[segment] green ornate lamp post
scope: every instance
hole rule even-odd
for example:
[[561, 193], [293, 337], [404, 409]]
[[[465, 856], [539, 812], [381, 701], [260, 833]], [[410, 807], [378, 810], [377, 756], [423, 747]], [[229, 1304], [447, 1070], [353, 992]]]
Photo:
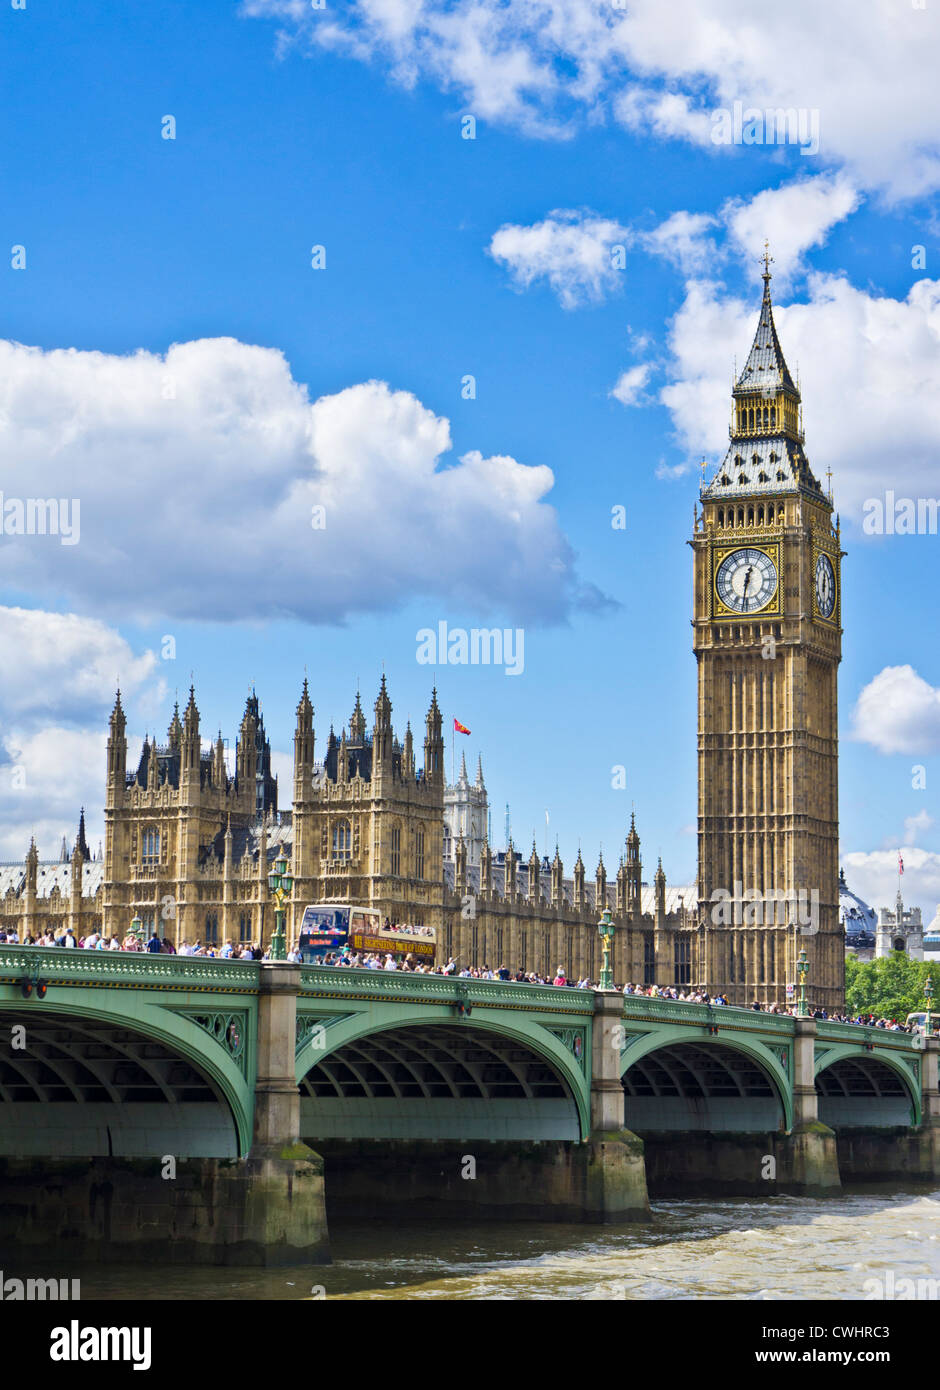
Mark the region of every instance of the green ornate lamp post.
[[925, 980], [924, 989], [924, 994], [926, 1002], [926, 1009], [924, 1030], [926, 1036], [932, 1036], [932, 1025], [931, 1012], [933, 989], [931, 976], [929, 974]]
[[284, 901], [291, 893], [294, 881], [288, 872], [288, 864], [286, 858], [279, 856], [268, 876], [268, 887], [275, 901], [275, 930], [270, 941], [270, 957], [272, 961], [285, 961], [287, 956], [284, 928], [285, 913], [283, 905]]
[[134, 935], [135, 939], [139, 941], [142, 928], [142, 920], [135, 914], [130, 923], [130, 932]]
[[809, 964], [805, 948], [800, 953], [797, 963], [797, 969], [799, 980], [799, 995], [797, 1007], [797, 1017], [807, 1017], [806, 986], [806, 982], [809, 969]]
[[599, 982], [599, 989], [604, 990], [612, 990], [614, 986], [610, 960], [610, 952], [615, 931], [610, 908], [604, 908], [597, 928], [602, 940], [602, 964]]

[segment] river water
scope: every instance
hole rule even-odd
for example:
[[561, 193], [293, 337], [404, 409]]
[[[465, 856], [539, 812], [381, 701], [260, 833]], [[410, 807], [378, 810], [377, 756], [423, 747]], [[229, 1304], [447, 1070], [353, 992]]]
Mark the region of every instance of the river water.
[[622, 1228], [539, 1224], [331, 1224], [334, 1265], [258, 1271], [198, 1267], [90, 1265], [61, 1271], [82, 1278], [82, 1299], [287, 1300], [318, 1298], [350, 1300], [467, 1300], [866, 1299], [866, 1280], [923, 1280], [940, 1280], [940, 1190], [926, 1184], [901, 1191], [861, 1189], [834, 1199], [776, 1198], [772, 1200], [674, 1200], [654, 1202], [652, 1223]]

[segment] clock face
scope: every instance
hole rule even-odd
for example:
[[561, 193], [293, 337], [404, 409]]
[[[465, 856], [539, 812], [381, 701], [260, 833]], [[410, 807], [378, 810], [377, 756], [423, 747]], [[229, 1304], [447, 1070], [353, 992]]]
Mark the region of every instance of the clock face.
[[817, 606], [820, 615], [825, 618], [830, 618], [834, 612], [836, 593], [834, 567], [828, 555], [822, 553], [818, 555], [815, 570], [815, 591]]
[[778, 580], [777, 569], [771, 557], [763, 551], [753, 548], [742, 548], [726, 556], [719, 566], [716, 576], [716, 589], [721, 600], [731, 610], [740, 613], [757, 612], [768, 604], [776, 592]]

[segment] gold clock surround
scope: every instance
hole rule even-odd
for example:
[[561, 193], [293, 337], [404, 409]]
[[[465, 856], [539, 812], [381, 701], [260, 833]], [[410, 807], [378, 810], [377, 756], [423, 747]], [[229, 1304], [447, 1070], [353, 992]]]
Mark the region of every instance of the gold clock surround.
[[[734, 543], [713, 547], [711, 563], [711, 586], [712, 616], [715, 620], [740, 622], [777, 616], [781, 613], [781, 601], [783, 586], [783, 578], [781, 574], [779, 542], [758, 541], [751, 536], [739, 534]], [[777, 576], [777, 582], [773, 596], [762, 608], [745, 613], [729, 608], [719, 596], [717, 586], [717, 575], [725, 558], [743, 549], [754, 549], [767, 556], [773, 562]]]

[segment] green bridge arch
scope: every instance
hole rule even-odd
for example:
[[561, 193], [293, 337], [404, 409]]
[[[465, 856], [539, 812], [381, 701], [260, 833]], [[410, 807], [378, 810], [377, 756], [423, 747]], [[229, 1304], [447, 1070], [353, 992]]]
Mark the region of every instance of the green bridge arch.
[[[717, 1035], [704, 1033], [701, 1026], [667, 1023], [646, 1029], [640, 1034], [627, 1035], [627, 1044], [621, 1056], [621, 1078], [638, 1062], [672, 1046], [691, 1045], [706, 1050], [724, 1050], [739, 1053], [755, 1063], [768, 1079], [781, 1109], [784, 1129], [789, 1132], [793, 1127], [793, 1099], [789, 1067], [785, 1070], [776, 1054], [762, 1040], [734, 1030], [732, 1025], [724, 1024]], [[625, 1021], [625, 1029], [632, 1027], [628, 1017]]]
[[[882, 1046], [876, 1053], [855, 1042], [842, 1042], [817, 1048], [814, 1063], [814, 1079], [818, 1080], [827, 1071], [840, 1062], [847, 1061], [884, 1066], [899, 1079], [910, 1107], [910, 1123], [916, 1127], [922, 1123], [922, 1101], [919, 1080], [919, 1060], [916, 1054], [913, 1060], [915, 1071], [911, 1069], [909, 1056], [898, 1048], [897, 1053]], [[882, 1123], [893, 1124], [897, 1120], [890, 1118]], [[877, 1124], [877, 1120], [869, 1118], [868, 1123]], [[820, 1094], [820, 1105], [825, 1097]]]
[[469, 1017], [457, 1016], [453, 1004], [435, 1003], [405, 1012], [400, 1003], [370, 1005], [367, 1009], [331, 1020], [328, 1015], [316, 1021], [323, 1030], [318, 1039], [309, 1037], [298, 1050], [296, 1060], [297, 1081], [300, 1086], [318, 1064], [335, 1055], [349, 1044], [398, 1032], [441, 1029], [464, 1031], [470, 1044], [475, 1030], [523, 1047], [551, 1067], [563, 1080], [575, 1109], [579, 1139], [586, 1139], [590, 1132], [590, 1030], [585, 1028], [581, 1062], [545, 1024], [523, 1016], [517, 1020], [501, 1012], [495, 1017], [484, 1008], [474, 1007]]

